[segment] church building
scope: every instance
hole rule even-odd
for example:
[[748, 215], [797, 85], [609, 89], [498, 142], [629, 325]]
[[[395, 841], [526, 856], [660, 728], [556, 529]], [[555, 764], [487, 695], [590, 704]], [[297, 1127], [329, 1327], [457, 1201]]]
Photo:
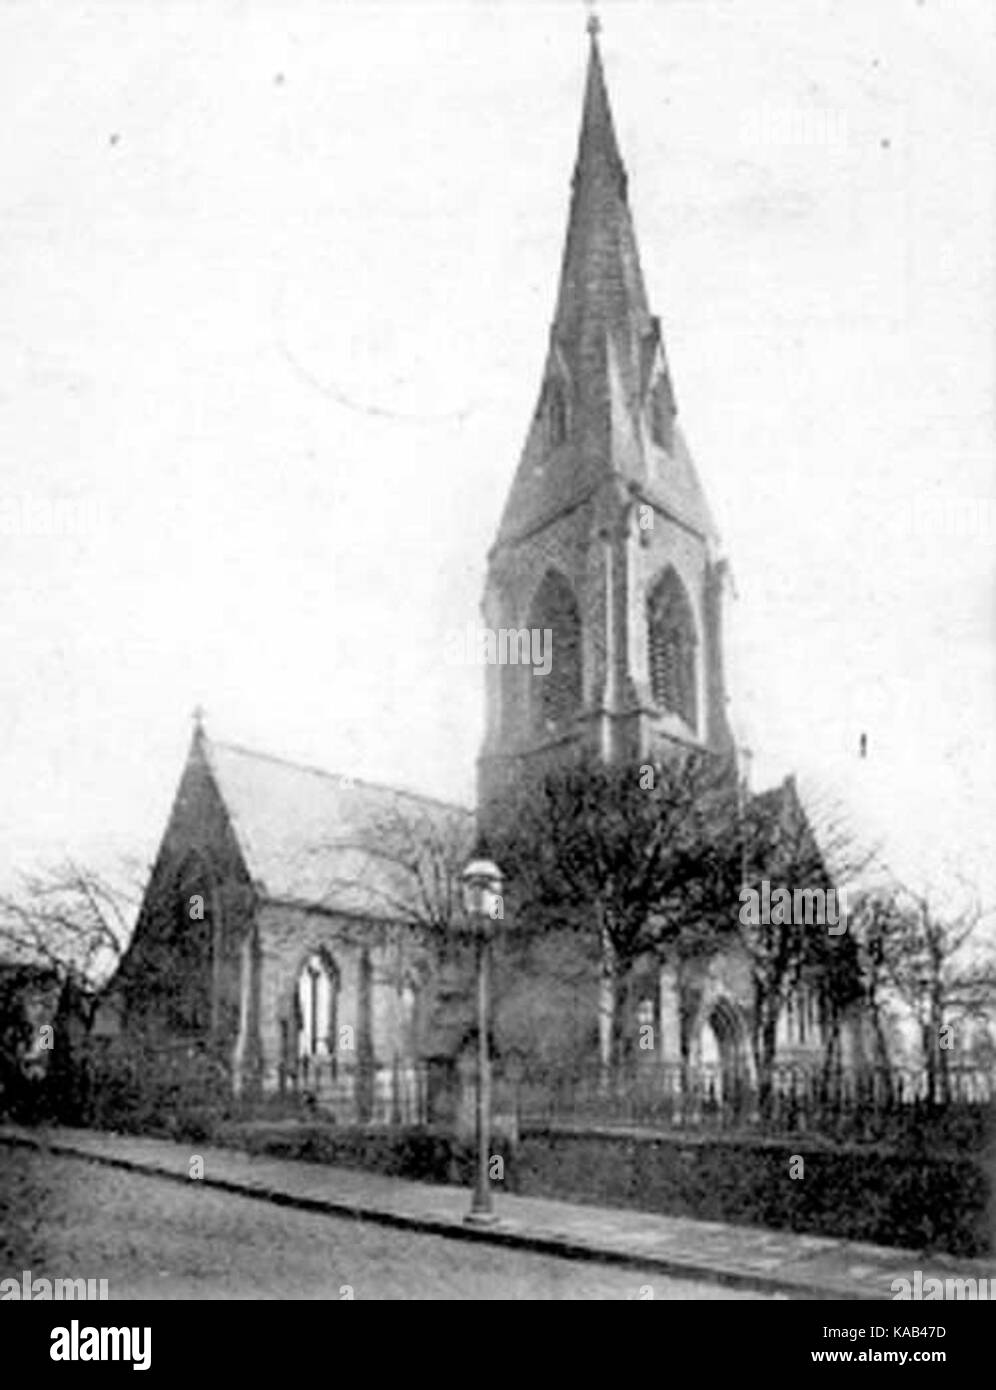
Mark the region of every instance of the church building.
[[[673, 748], [698, 747], [735, 758], [723, 664], [723, 610], [727, 579], [715, 526], [678, 419], [677, 398], [661, 327], [648, 301], [594, 19], [559, 284], [536, 407], [488, 561], [482, 608], [486, 628], [552, 632], [553, 668], [540, 680], [523, 664], [486, 666], [486, 730], [478, 766], [480, 821], [528, 765], [543, 767], [579, 752], [608, 761], [657, 759]], [[469, 811], [310, 769], [210, 740], [198, 725], [130, 947], [111, 987], [124, 1032], [148, 1042], [208, 1038], [229, 1063], [236, 1093], [303, 1092], [344, 1120], [423, 1119], [430, 1109], [428, 1061], [467, 1044], [465, 1033], [434, 1031], [438, 961], [411, 923], [409, 886], [398, 879], [400, 859], [373, 852], [385, 818], [425, 826], [436, 840], [471, 847], [475, 819]], [[734, 951], [710, 963], [696, 985], [692, 1058], [726, 1078], [749, 1078], [750, 963]], [[679, 991], [672, 972], [662, 970], [641, 1005], [662, 1037], [657, 1062], [679, 1058]], [[781, 1044], [792, 1057], [819, 1056], [819, 1018], [813, 990], [781, 1021]], [[498, 1008], [499, 1047], [527, 1054], [540, 1022], [534, 995]], [[791, 783], [776, 791], [788, 815], [802, 814]], [[581, 1009], [595, 1010], [594, 995], [580, 991]]]
[[170, 816], [129, 946], [108, 991], [105, 1008], [136, 1055], [195, 1049], [218, 1060], [236, 1095], [282, 1094], [307, 1098], [343, 1123], [394, 1120], [413, 1123], [425, 1119], [431, 1079], [427, 1062], [439, 1049], [427, 1019], [428, 1001], [435, 996], [434, 960], [410, 923], [416, 896], [408, 845], [448, 847], [455, 863], [471, 839], [473, 816], [461, 807], [332, 774], [208, 738], [198, 721]]
[[[714, 522], [679, 421], [677, 397], [660, 321], [649, 305], [629, 200], [627, 172], [617, 142], [600, 46], [598, 20], [592, 16], [583, 108], [557, 296], [535, 409], [489, 557], [482, 606], [486, 630], [551, 635], [552, 669], [541, 677], [522, 661], [488, 665], [486, 669], [486, 732], [478, 766], [479, 811], [483, 824], [524, 775], [587, 757], [618, 763], [666, 760], [669, 750], [697, 747], [732, 761], [739, 755], [730, 726], [723, 658], [723, 613], [730, 581]], [[752, 980], [748, 958], [736, 949], [717, 953], [692, 983], [679, 986], [673, 970], [648, 963], [638, 1020], [652, 1024], [657, 1041], [652, 1061], [679, 1067], [681, 1055], [680, 1017], [685, 1014], [693, 1066], [714, 1070], [719, 1085], [752, 1080], [749, 1019]], [[819, 991], [815, 981], [795, 998], [779, 1024], [782, 1055], [810, 1063], [821, 1054]], [[807, 813], [792, 779], [764, 795], [787, 834], [808, 833]], [[590, 1030], [572, 1021], [561, 1028], [574, 1050]], [[590, 991], [580, 1008], [594, 1013]]]

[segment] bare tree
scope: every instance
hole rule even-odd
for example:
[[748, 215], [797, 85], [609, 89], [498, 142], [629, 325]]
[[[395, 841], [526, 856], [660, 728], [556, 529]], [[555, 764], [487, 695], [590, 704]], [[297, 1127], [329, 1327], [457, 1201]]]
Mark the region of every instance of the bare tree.
[[32, 961], [50, 970], [61, 983], [70, 982], [82, 999], [92, 1001], [99, 986], [107, 979], [123, 953], [131, 933], [135, 908], [141, 896], [141, 881], [135, 864], [125, 863], [118, 880], [69, 858], [51, 867], [22, 875], [16, 887], [0, 895], [0, 951], [6, 950], [13, 958]]
[[605, 1086], [625, 1057], [628, 1044], [629, 993], [634, 967], [643, 956], [658, 956], [681, 940], [686, 951], [713, 918], [708, 912], [694, 919], [689, 907], [696, 884], [700, 906], [706, 895], [704, 866], [714, 861], [732, 800], [731, 768], [728, 762], [696, 748], [655, 763], [608, 764], [583, 761], [522, 782], [518, 793], [494, 812], [494, 831], [502, 859], [512, 874], [516, 905], [536, 931], [579, 931], [587, 934], [600, 959], [599, 1058]]
[[[779, 788], [743, 800], [738, 817], [742, 888], [760, 894], [766, 880], [772, 907], [764, 916], [748, 912], [746, 905], [739, 915], [739, 942], [749, 961], [753, 985], [752, 1040], [761, 1112], [766, 1113], [772, 1097], [779, 1017], [800, 985], [807, 978], [820, 990], [824, 1008], [826, 1070], [839, 1055], [840, 1030], [846, 1009], [856, 998], [856, 960], [839, 922], [832, 924], [837, 935], [816, 920], [816, 911], [796, 912], [797, 894], [826, 893], [838, 884], [859, 878], [875, 857], [875, 848], [862, 844], [844, 809], [826, 794], [813, 798], [807, 813], [800, 799], [794, 779], [789, 777]], [[778, 889], [787, 890], [792, 908], [774, 906]], [[814, 899], [805, 897], [806, 909]]]
[[85, 1111], [88, 1083], [73, 1042], [74, 1034], [90, 1032], [100, 988], [119, 962], [130, 936], [141, 883], [136, 864], [123, 864], [117, 880], [69, 858], [50, 867], [21, 875], [16, 885], [0, 896], [0, 958], [6, 957], [8, 968], [2, 972], [7, 1000], [0, 1011], [9, 1021], [34, 1009], [36, 1022], [50, 1023], [59, 1039], [46, 1062], [44, 1092], [24, 1088], [24, 1038], [5, 1026], [0, 1044], [6, 1081], [0, 1080], [0, 1090], [32, 1098], [31, 1105], [43, 1104], [45, 1112], [77, 1121]]
[[875, 1067], [880, 1078], [886, 1100], [891, 1102], [894, 1096], [893, 1016], [889, 998], [892, 918], [892, 891], [880, 887], [865, 894], [855, 903], [850, 914], [851, 934], [857, 953], [860, 999], [872, 1033]]
[[423, 1017], [446, 1029], [472, 1026], [466, 924], [463, 911], [461, 877], [473, 845], [475, 826], [470, 811], [412, 796], [396, 795], [374, 799], [359, 809], [347, 838], [325, 840], [310, 847], [315, 864], [320, 865], [326, 900], [394, 925], [399, 988], [405, 970], [421, 958], [431, 966], [422, 970]]
[[897, 885], [877, 896], [870, 907], [868, 936], [871, 944], [864, 957], [869, 975], [866, 987], [880, 996], [884, 989], [891, 989], [909, 1012], [917, 1030], [929, 1098], [943, 1103], [950, 1098], [950, 1058], [956, 1030], [973, 1021], [988, 1022], [996, 1015], [996, 956], [991, 945], [980, 941], [979, 927], [989, 916], [974, 899], [965, 906], [939, 907], [932, 892]]
[[330, 901], [360, 892], [369, 899], [368, 906], [391, 920], [407, 923], [428, 943], [445, 944], [461, 914], [460, 878], [472, 844], [473, 822], [469, 812], [416, 798], [398, 796], [370, 809], [347, 839], [323, 841], [313, 847], [313, 852], [327, 862], [326, 893]]

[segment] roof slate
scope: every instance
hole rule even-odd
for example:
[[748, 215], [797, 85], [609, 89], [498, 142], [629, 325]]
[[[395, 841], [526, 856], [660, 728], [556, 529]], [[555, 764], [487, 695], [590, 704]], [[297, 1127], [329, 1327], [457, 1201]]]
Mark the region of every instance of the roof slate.
[[204, 737], [200, 743], [252, 878], [265, 898], [378, 918], [404, 918], [403, 904], [412, 891], [411, 878], [396, 861], [397, 841], [387, 845], [385, 831], [404, 826], [416, 837], [446, 834], [472, 825], [474, 815], [466, 808], [385, 786], [356, 780]]

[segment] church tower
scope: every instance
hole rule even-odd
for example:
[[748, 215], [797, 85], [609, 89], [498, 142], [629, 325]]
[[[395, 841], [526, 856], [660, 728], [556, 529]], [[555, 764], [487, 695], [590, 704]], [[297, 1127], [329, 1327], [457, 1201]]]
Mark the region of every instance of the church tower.
[[[724, 568], [708, 507], [677, 420], [676, 398], [659, 324], [648, 304], [627, 192], [627, 175], [617, 144], [598, 39], [598, 21], [592, 16], [583, 111], [557, 299], [538, 400], [489, 559], [482, 606], [485, 627], [520, 632], [519, 641], [498, 642], [498, 664], [486, 666], [486, 731], [479, 763], [479, 803], [485, 808], [517, 777], [525, 760], [539, 766], [585, 751], [612, 760], [661, 755], [669, 746], [699, 744], [721, 752], [732, 750], [722, 666], [721, 619]], [[552, 665], [546, 675], [526, 663], [524, 629], [552, 634]]]

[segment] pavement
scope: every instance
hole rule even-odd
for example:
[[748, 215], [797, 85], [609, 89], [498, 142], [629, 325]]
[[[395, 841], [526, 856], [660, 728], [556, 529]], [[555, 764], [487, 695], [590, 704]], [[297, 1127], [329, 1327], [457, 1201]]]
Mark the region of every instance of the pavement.
[[[225, 1192], [311, 1212], [354, 1218], [386, 1226], [569, 1258], [660, 1270], [663, 1274], [798, 1299], [892, 1301], [892, 1281], [901, 1277], [911, 1281], [917, 1269], [926, 1277], [995, 1277], [996, 1264], [810, 1235], [506, 1194], [495, 1188], [495, 1225], [468, 1224], [469, 1196], [467, 1188], [417, 1182], [354, 1169], [248, 1154], [238, 1150], [87, 1130], [0, 1126], [0, 1144], [20, 1146], [185, 1183], [196, 1179]], [[203, 1161], [202, 1177], [190, 1176], [194, 1155]]]

